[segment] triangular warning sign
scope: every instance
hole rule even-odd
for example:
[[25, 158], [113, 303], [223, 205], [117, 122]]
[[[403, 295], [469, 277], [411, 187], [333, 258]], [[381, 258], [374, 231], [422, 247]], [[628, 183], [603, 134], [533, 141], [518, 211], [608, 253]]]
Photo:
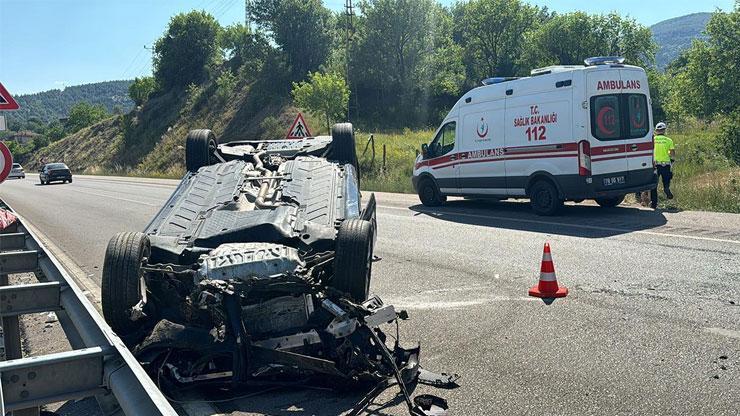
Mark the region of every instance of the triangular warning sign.
[[0, 110], [15, 110], [19, 109], [19, 106], [4, 86], [0, 82]]
[[286, 139], [296, 139], [308, 137], [312, 137], [307, 125], [300, 111], [288, 132]]

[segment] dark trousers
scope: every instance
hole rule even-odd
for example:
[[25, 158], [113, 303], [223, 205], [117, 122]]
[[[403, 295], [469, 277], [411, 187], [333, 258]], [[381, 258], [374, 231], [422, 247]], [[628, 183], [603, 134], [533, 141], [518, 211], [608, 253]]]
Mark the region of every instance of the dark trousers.
[[[663, 182], [664, 191], [667, 195], [671, 195], [670, 188], [670, 183], [673, 176], [670, 165], [656, 165], [657, 174]], [[656, 188], [651, 191], [651, 206], [656, 207], [658, 203], [658, 196], [657, 185]]]

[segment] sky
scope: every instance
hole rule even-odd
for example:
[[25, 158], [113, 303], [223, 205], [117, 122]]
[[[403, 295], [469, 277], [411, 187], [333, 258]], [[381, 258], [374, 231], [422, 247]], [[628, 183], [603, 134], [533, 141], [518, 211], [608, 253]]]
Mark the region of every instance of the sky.
[[[214, 15], [223, 26], [244, 20], [244, 0], [0, 0], [0, 82], [13, 94], [24, 94], [101, 81], [127, 79], [151, 74], [151, 45], [164, 31], [171, 16], [194, 9], [203, 9]], [[663, 20], [697, 12], [710, 12], [716, 9], [731, 10], [735, 0], [619, 0], [615, 1], [591, 0], [524, 0], [529, 3], [547, 7], [557, 12], [563, 13], [580, 10], [590, 13], [607, 13], [613, 11], [635, 18], [638, 22], [648, 26]], [[336, 11], [343, 10], [344, 0], [324, 0], [324, 4]], [[440, 0], [442, 4], [449, 5], [457, 0]]]

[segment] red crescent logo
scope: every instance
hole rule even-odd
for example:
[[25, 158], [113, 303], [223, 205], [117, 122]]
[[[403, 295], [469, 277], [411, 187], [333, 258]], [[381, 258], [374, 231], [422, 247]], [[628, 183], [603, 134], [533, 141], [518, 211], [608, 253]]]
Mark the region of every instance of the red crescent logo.
[[487, 135], [488, 131], [488, 124], [486, 123], [485, 122], [483, 118], [481, 118], [481, 123], [476, 131], [477, 135], [481, 138], [483, 138]]
[[611, 107], [605, 106], [598, 112], [596, 120], [598, 128], [607, 135], [611, 135], [616, 132], [612, 129], [607, 129], [604, 118], [609, 113], [613, 113], [614, 109]]

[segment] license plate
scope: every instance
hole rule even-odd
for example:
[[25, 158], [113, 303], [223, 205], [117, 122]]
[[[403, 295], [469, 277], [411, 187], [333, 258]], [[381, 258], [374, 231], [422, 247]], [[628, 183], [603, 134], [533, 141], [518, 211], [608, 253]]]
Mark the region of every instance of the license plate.
[[603, 182], [604, 186], [622, 185], [625, 184], [625, 176], [618, 176], [614, 177], [611, 177], [603, 178]]

